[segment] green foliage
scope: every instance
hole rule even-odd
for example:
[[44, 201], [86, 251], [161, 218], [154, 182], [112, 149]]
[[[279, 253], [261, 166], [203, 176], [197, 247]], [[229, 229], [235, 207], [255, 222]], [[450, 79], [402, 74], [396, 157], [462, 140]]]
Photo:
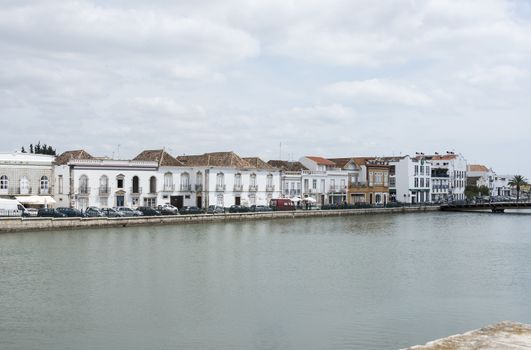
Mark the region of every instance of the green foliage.
[[527, 180], [524, 176], [520, 175], [515, 175], [509, 182], [508, 184], [511, 186], [516, 187], [517, 195], [517, 201], [518, 201], [520, 196], [520, 192], [521, 186], [523, 186], [527, 184]]
[[[57, 155], [56, 149], [51, 146], [52, 145], [42, 144], [42, 146], [39, 140], [38, 142], [35, 146], [32, 144], [29, 145], [29, 153], [35, 154], [56, 155]], [[22, 153], [26, 153], [24, 146], [22, 146]]]

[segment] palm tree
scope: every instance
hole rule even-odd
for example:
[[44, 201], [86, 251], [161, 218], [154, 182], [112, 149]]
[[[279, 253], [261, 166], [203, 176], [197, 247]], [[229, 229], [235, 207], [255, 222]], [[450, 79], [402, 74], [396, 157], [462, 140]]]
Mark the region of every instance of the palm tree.
[[519, 200], [520, 190], [521, 186], [523, 186], [527, 184], [527, 179], [526, 179], [521, 175], [516, 175], [509, 181], [508, 185], [516, 187], [517, 195], [517, 203]]

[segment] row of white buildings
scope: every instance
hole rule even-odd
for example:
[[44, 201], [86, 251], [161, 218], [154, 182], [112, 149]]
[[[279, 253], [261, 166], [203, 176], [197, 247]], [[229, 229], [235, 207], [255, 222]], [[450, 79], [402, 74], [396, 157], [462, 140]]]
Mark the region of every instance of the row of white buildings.
[[152, 206], [169, 203], [177, 207], [196, 206], [203, 208], [212, 205], [227, 207], [231, 205], [267, 205], [272, 198], [290, 198], [318, 204], [359, 203], [382, 205], [392, 202], [415, 203], [436, 202], [465, 199], [465, 187], [470, 184], [487, 186], [492, 195], [509, 195], [512, 188], [507, 184], [511, 176], [498, 176], [489, 168], [479, 165], [468, 165], [463, 156], [452, 152], [443, 154], [390, 157], [360, 157], [328, 158], [313, 156], [305, 156], [294, 162], [271, 160], [267, 163], [257, 157], [241, 157], [233, 152], [218, 152], [174, 157], [163, 149], [143, 151], [131, 160], [116, 160], [103, 157], [95, 157], [83, 150], [67, 151], [57, 157], [23, 153], [0, 153], [0, 197], [15, 197], [26, 205], [86, 208], [90, 206], [105, 207], [125, 206], [129, 207]]

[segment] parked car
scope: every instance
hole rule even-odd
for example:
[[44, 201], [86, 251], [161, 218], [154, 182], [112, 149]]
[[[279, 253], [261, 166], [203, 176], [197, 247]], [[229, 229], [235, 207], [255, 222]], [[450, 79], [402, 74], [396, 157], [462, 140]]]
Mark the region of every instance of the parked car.
[[267, 206], [263, 205], [253, 205], [250, 207], [250, 211], [253, 212], [264, 212], [273, 211], [273, 209]]
[[123, 207], [116, 207], [118, 208], [114, 208], [114, 209], [123, 214], [124, 217], [143, 216], [143, 213], [137, 210], [131, 209], [133, 208]]
[[249, 212], [249, 208], [244, 206], [238, 205], [231, 205], [233, 206], [229, 207], [229, 213], [236, 213]]
[[105, 217], [104, 213], [98, 208], [96, 207], [88, 207], [85, 211], [85, 216], [88, 217]]
[[158, 216], [162, 215], [159, 211], [154, 208], [150, 207], [142, 206], [144, 207], [139, 207], [136, 209], [143, 213], [144, 216]]
[[101, 210], [103, 214], [107, 217], [113, 218], [114, 217], [124, 217], [124, 213], [120, 212], [113, 208], [102, 208]]
[[74, 208], [60, 207], [55, 209], [57, 210], [57, 211], [62, 213], [66, 215], [64, 216], [71, 217], [84, 217], [85, 215], [79, 210]]
[[38, 209], [34, 208], [26, 208], [25, 207], [23, 216], [28, 217], [36, 217], [38, 213]]
[[181, 208], [179, 212], [184, 215], [198, 214], [202, 214], [203, 212], [200, 208], [193, 206], [185, 206]]
[[37, 216], [40, 217], [53, 217], [57, 218], [66, 217], [66, 214], [60, 212], [53, 208], [42, 208], [38, 210]]
[[207, 209], [207, 214], [221, 214], [225, 212], [225, 208], [220, 206], [212, 205], [210, 205]]
[[170, 204], [167, 203], [163, 205], [159, 205], [157, 209], [161, 212], [162, 215], [178, 215], [179, 213], [179, 212], [178, 208]]
[[25, 213], [26, 209], [18, 200], [10, 199], [6, 199], [0, 198], [0, 216], [26, 216]]

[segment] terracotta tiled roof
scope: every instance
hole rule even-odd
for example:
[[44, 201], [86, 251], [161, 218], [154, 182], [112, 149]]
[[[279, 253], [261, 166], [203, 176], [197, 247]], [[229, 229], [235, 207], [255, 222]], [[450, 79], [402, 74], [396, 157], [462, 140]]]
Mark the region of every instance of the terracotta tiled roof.
[[68, 151], [64, 152], [55, 159], [55, 164], [58, 165], [62, 165], [66, 164], [70, 161], [76, 159], [93, 159], [95, 158], [84, 150], [74, 150], [72, 151]]
[[236, 154], [231, 151], [229, 152], [220, 152], [206, 153], [202, 155], [180, 156], [176, 158], [185, 165], [192, 166], [215, 166], [219, 167], [240, 168], [252, 168], [251, 164], [241, 158]]
[[243, 160], [247, 162], [254, 168], [268, 170], [274, 170], [275, 168], [258, 157], [244, 157]]
[[471, 172], [488, 172], [489, 170], [486, 166], [477, 164], [471, 164], [466, 167], [468, 168], [467, 170]]
[[307, 156], [305, 157], [311, 160], [320, 165], [336, 166], [334, 165], [337, 165], [333, 162], [329, 160], [322, 157], [314, 156]]
[[293, 171], [310, 170], [307, 168], [301, 163], [297, 161], [293, 162], [280, 160], [271, 160], [267, 162], [269, 164], [275, 168], [280, 169], [284, 171]]
[[159, 166], [184, 166], [181, 162], [162, 149], [157, 150], [145, 150], [138, 155], [132, 160], [143, 161], [157, 161]]
[[349, 162], [353, 160], [354, 159], [350, 158], [346, 157], [348, 158], [335, 158], [327, 159], [333, 162], [338, 168], [344, 168]]
[[436, 160], [450, 160], [457, 159], [457, 155], [455, 154], [448, 154], [446, 155], [432, 155], [426, 156], [427, 159]]

